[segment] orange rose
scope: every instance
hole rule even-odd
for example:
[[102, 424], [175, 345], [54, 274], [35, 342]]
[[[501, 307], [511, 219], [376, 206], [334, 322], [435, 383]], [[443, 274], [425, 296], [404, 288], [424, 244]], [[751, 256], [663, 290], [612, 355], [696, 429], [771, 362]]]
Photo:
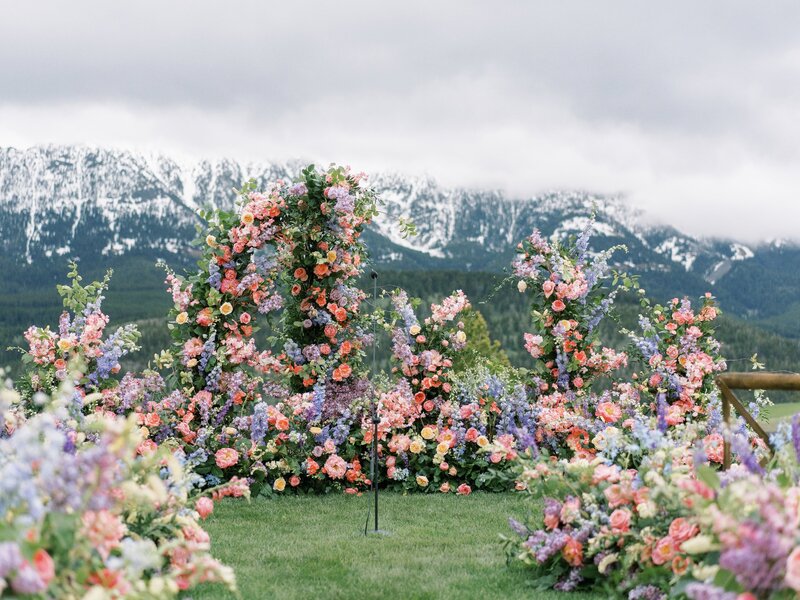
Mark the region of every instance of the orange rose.
[[562, 555], [567, 563], [574, 567], [578, 567], [582, 565], [583, 559], [583, 551], [582, 544], [573, 538], [570, 537], [562, 550]]

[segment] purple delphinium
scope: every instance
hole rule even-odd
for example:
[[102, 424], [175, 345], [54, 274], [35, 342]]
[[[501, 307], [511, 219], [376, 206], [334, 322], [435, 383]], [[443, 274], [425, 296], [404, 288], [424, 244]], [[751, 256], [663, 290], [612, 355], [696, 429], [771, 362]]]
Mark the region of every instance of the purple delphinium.
[[791, 429], [791, 434], [792, 442], [796, 457], [799, 463], [800, 461], [800, 415], [796, 415], [792, 418]]

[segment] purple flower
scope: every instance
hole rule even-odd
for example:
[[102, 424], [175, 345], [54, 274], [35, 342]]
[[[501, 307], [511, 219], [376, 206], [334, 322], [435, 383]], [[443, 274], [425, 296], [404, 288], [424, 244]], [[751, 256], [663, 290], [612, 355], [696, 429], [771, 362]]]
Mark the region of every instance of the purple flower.
[[38, 594], [46, 590], [47, 586], [33, 567], [29, 564], [24, 564], [18, 571], [16, 575], [11, 582], [11, 587], [13, 591], [19, 594]]
[[700, 583], [689, 583], [685, 590], [686, 595], [692, 600], [736, 600], [738, 594], [734, 592], [728, 592], [723, 589], [712, 584]]
[[23, 558], [18, 545], [14, 542], [0, 542], [0, 580], [7, 578], [9, 574], [17, 570], [23, 561]]

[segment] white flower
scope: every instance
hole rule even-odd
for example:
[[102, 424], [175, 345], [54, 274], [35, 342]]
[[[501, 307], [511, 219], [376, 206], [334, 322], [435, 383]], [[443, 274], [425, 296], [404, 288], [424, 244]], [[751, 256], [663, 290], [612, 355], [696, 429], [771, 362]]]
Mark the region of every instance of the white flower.
[[716, 546], [708, 535], [698, 535], [682, 543], [681, 548], [682, 551], [688, 554], [700, 554], [712, 551], [716, 548]]
[[517, 288], [520, 293], [524, 293], [525, 292], [527, 288], [527, 284], [524, 280], [520, 280], [517, 285]]

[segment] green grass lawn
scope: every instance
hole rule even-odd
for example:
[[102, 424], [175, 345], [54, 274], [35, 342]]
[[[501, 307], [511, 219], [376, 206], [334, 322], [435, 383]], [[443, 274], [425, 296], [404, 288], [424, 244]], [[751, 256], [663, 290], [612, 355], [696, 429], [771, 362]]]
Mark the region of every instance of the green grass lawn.
[[[584, 599], [603, 596], [538, 592], [529, 586], [525, 571], [517, 566], [507, 567], [498, 534], [508, 532], [507, 517], [525, 513], [521, 497], [514, 494], [473, 494], [468, 497], [436, 495], [403, 495], [386, 493], [381, 496], [381, 528], [392, 532], [388, 537], [364, 536], [364, 525], [371, 496], [285, 497], [251, 502], [227, 500], [219, 504], [205, 525], [211, 535], [213, 555], [235, 568], [243, 599], [295, 598], [388, 599], [482, 598]], [[208, 586], [194, 593], [192, 598], [221, 600], [234, 597], [218, 586]]]
[[779, 421], [790, 419], [796, 414], [800, 413], [800, 402], [791, 402], [785, 403], [776, 404], [768, 409], [769, 418], [764, 426], [767, 431], [774, 431]]

